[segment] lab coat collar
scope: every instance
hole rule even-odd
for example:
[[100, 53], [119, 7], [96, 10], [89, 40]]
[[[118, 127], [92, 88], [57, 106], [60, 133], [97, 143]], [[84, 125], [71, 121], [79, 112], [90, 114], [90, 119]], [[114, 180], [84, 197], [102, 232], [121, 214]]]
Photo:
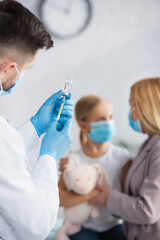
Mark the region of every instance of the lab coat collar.
[[0, 117], [4, 118], [6, 121], [10, 123], [8, 119], [4, 116], [4, 114], [0, 112]]

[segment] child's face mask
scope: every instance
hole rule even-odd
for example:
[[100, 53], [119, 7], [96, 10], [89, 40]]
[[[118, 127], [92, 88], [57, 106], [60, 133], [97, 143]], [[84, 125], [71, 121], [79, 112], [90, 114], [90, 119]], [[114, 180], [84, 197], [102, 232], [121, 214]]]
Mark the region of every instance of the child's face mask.
[[114, 137], [116, 133], [116, 128], [115, 121], [113, 120], [110, 120], [106, 121], [94, 122], [90, 124], [91, 128], [91, 132], [89, 133], [87, 133], [87, 135], [93, 142], [100, 143], [100, 144], [104, 143], [108, 141]]

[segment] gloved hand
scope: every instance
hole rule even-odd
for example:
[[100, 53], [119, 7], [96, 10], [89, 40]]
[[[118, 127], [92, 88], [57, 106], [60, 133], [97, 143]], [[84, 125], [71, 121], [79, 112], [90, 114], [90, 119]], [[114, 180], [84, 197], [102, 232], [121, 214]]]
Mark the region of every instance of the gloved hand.
[[60, 159], [66, 151], [70, 148], [72, 140], [70, 132], [71, 126], [71, 122], [72, 121], [68, 120], [65, 121], [63, 129], [61, 131], [57, 131], [56, 126], [57, 126], [57, 122], [55, 119], [50, 125], [46, 134], [43, 138], [42, 140], [39, 157], [46, 154], [53, 156], [56, 161]]
[[[38, 135], [40, 136], [46, 132], [50, 124], [53, 120], [53, 119], [57, 117], [59, 108], [60, 107], [61, 99], [60, 97], [62, 96], [63, 92], [61, 89], [60, 91], [54, 94], [48, 99], [45, 102], [38, 111], [35, 116], [31, 117], [31, 119], [30, 119], [36, 130]], [[71, 94], [69, 94], [65, 101], [62, 111], [61, 116], [62, 118], [71, 119], [73, 115], [73, 103], [71, 99]]]
[[[72, 100], [71, 99], [72, 95], [70, 92], [69, 94], [66, 98], [64, 103], [60, 117], [61, 118], [65, 118], [69, 120], [70, 119], [73, 117], [73, 106], [74, 104]], [[56, 116], [57, 118], [60, 109], [63, 97], [59, 98], [56, 102]]]

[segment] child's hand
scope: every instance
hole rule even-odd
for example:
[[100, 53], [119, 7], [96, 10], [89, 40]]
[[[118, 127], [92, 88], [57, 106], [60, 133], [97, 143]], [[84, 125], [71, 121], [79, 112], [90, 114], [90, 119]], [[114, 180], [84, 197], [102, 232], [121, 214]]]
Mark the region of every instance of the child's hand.
[[103, 205], [101, 206], [106, 206], [109, 194], [113, 190], [108, 187], [100, 186], [96, 189], [100, 191], [98, 195], [91, 199], [90, 203], [92, 204]]
[[59, 169], [62, 173], [66, 168], [67, 163], [68, 165], [68, 158], [61, 158], [60, 161], [59, 165]]
[[86, 200], [88, 201], [95, 198], [95, 197], [99, 195], [100, 191], [96, 189], [95, 189], [88, 194], [84, 195]]

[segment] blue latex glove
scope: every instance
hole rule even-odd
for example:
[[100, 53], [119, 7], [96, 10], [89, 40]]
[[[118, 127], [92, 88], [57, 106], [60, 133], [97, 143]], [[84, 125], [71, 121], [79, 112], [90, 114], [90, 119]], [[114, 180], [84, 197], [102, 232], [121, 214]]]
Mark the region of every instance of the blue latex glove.
[[[31, 119], [30, 119], [36, 130], [38, 135], [40, 136], [46, 132], [51, 122], [57, 117], [58, 113], [58, 109], [60, 105], [61, 100], [60, 96], [61, 97], [63, 92], [61, 89], [60, 91], [54, 94], [48, 99], [45, 102], [38, 111], [35, 116], [31, 117]], [[62, 118], [71, 119], [73, 115], [73, 103], [71, 99], [71, 94], [69, 94], [65, 101], [62, 111], [61, 116]]]
[[62, 130], [65, 123], [66, 123], [67, 119], [68, 118], [64, 117], [62, 119], [62, 117], [58, 120], [57, 125], [56, 127], [58, 131], [61, 131]]
[[57, 126], [57, 122], [55, 119], [50, 125], [46, 134], [43, 138], [42, 140], [39, 157], [46, 154], [53, 156], [56, 161], [60, 159], [66, 151], [70, 148], [72, 141], [71, 135], [70, 132], [71, 126], [71, 122], [70, 120], [66, 120], [64, 124], [63, 128], [61, 131], [57, 131], [56, 126]]
[[[69, 93], [68, 97], [66, 97], [62, 110], [60, 118], [64, 118], [65, 117], [67, 119], [71, 119], [73, 116], [73, 108], [74, 104], [72, 100], [71, 99], [72, 95], [73, 94]], [[56, 118], [58, 115], [59, 111], [62, 101], [63, 98], [62, 97], [56, 101]]]
[[[66, 99], [64, 103], [60, 117], [60, 118], [57, 123], [57, 129], [58, 131], [62, 130], [63, 127], [65, 122], [67, 119], [71, 119], [73, 116], [73, 102], [74, 101], [70, 100], [71, 96], [71, 92], [68, 97]], [[57, 101], [56, 105], [56, 109], [57, 115], [58, 116], [59, 111], [62, 101], [63, 98], [61, 98]]]

